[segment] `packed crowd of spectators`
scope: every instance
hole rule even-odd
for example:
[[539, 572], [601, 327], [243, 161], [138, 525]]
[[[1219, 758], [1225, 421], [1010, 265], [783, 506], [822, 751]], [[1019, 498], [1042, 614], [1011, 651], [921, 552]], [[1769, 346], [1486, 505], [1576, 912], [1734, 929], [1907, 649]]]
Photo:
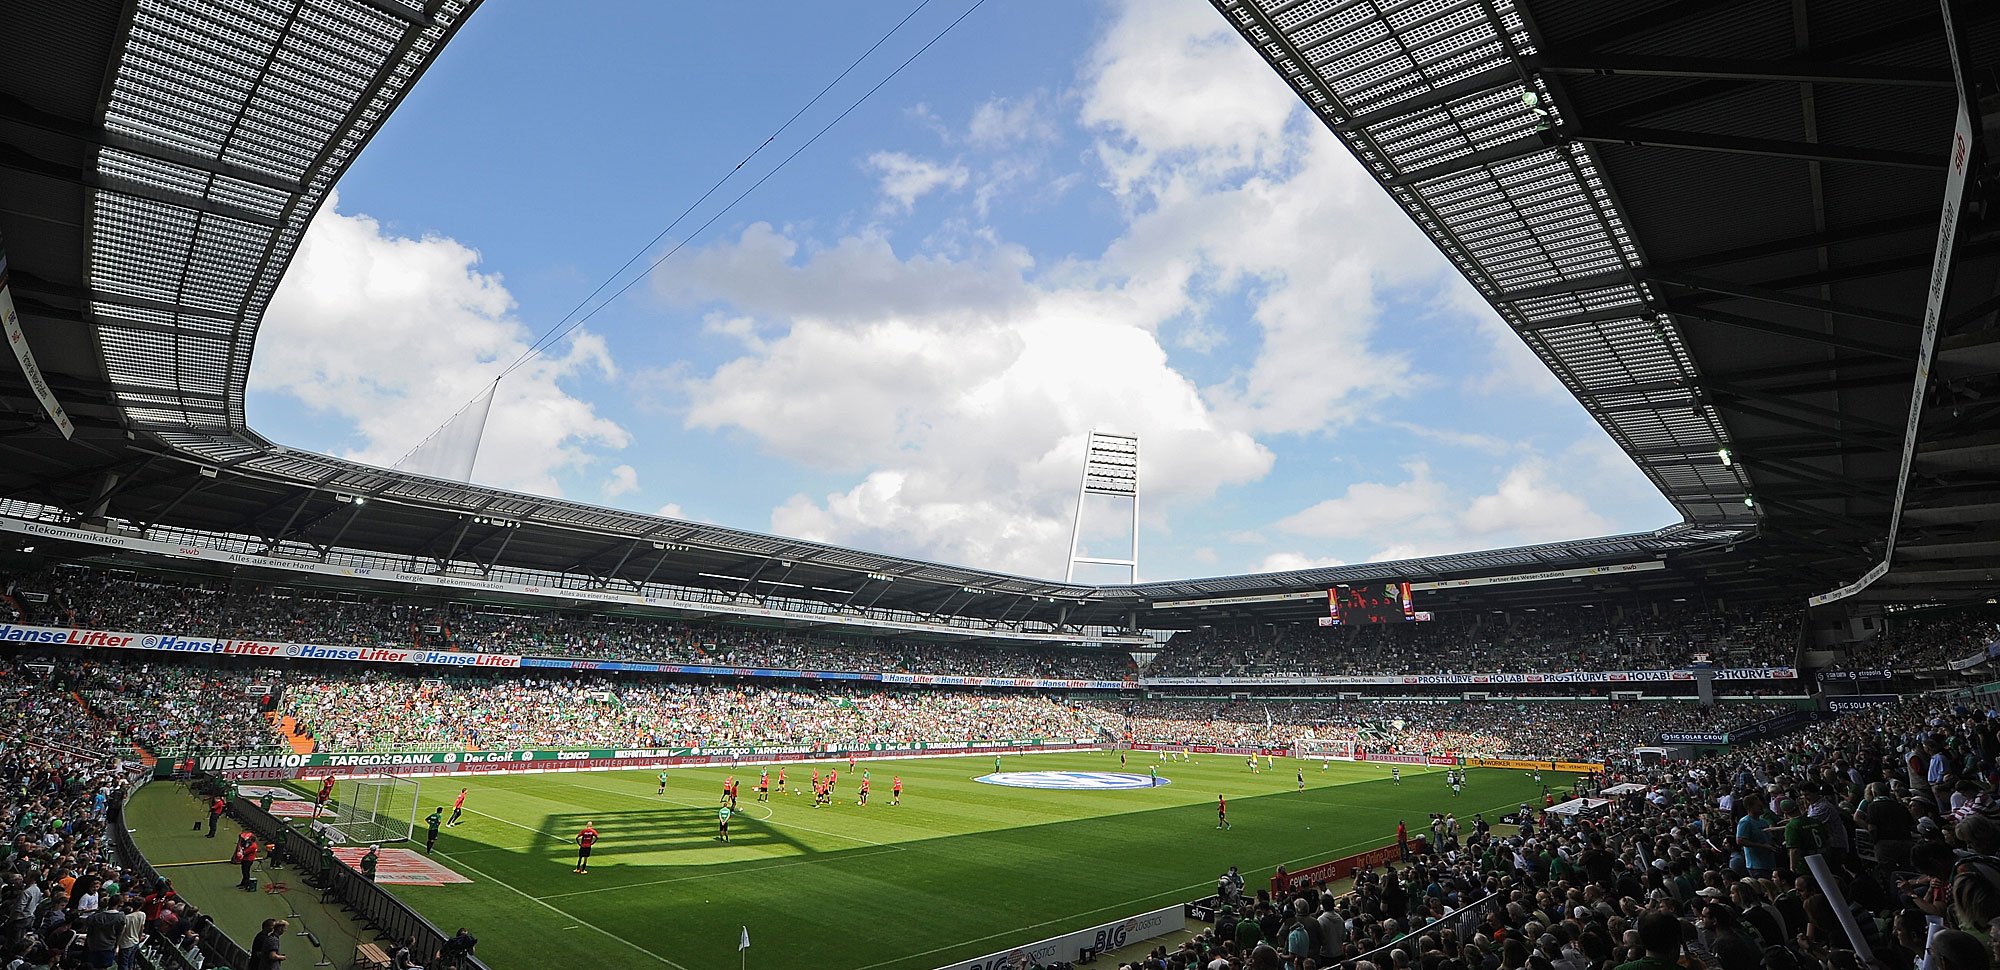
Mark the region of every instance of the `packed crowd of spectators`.
[[1988, 646], [2000, 640], [2000, 612], [1981, 609], [1952, 611], [1924, 610], [1893, 614], [1883, 617], [1882, 628], [1875, 637], [1847, 645], [1841, 652], [1833, 669], [1850, 671], [1887, 669], [1900, 671], [1936, 669], [1984, 654]]
[[1683, 666], [1701, 655], [1724, 667], [1792, 665], [1799, 645], [1800, 618], [1795, 611], [1755, 610], [1740, 613], [1680, 607], [1672, 609], [1548, 608], [1502, 613], [1447, 613], [1432, 621], [1341, 627], [1255, 625], [1239, 629], [1209, 628], [1176, 635], [1147, 669], [1150, 676], [1302, 676], [1397, 675], [1448, 672], [1509, 673], [1552, 673], [1577, 670], [1653, 669]]
[[482, 605], [244, 584], [233, 587], [197, 580], [65, 566], [9, 581], [7, 591], [20, 620], [57, 625], [347, 646], [381, 646], [663, 663], [912, 674], [1131, 681], [1138, 673], [1130, 657], [1119, 650], [1012, 645], [1003, 647], [850, 636], [800, 635], [769, 629], [648, 617], [508, 610]]
[[[99, 658], [64, 668], [93, 717], [119, 724], [121, 749], [173, 754], [204, 750], [288, 749], [294, 737], [315, 751], [490, 750], [545, 747], [808, 747], [835, 750], [871, 745], [1031, 739], [1286, 749], [1298, 738], [1353, 739], [1367, 750], [1596, 761], [1656, 742], [1663, 731], [1727, 732], [1790, 709], [1743, 699], [1705, 709], [1687, 701], [1390, 701], [1134, 699], [1130, 696], [747, 679], [678, 678], [582, 673], [535, 676], [519, 671], [427, 676], [424, 672], [242, 667]], [[280, 733], [289, 715], [293, 737]]]
[[0, 934], [0, 966], [29, 968], [108, 967], [117, 959], [129, 968], [142, 945], [168, 945], [194, 954], [207, 917], [178, 897], [167, 882], [150, 882], [114, 854], [109, 811], [138, 765], [120, 758], [122, 735], [112, 726], [84, 711], [56, 676], [10, 665], [0, 669], [0, 829], [6, 833], [4, 880], [0, 885], [0, 912], [6, 915]]
[[299, 676], [287, 683], [280, 706], [317, 745], [335, 751], [364, 751], [396, 748], [491, 749], [546, 747], [802, 747], [841, 750], [872, 745], [1031, 739], [1100, 742], [1106, 738], [1101, 715], [1045, 693], [818, 685], [807, 687], [701, 682], [619, 682], [593, 677], [420, 680], [414, 676], [377, 674], [364, 676]]
[[1193, 939], [1125, 965], [1133, 970], [1308, 970], [1344, 965], [1360, 970], [1608, 970], [1759, 970], [1851, 970], [1922, 966], [1939, 970], [1989, 970], [2000, 933], [2000, 815], [1991, 791], [2000, 778], [2000, 713], [1924, 698], [1835, 720], [1798, 734], [1610, 779], [1638, 782], [1640, 791], [1611, 801], [1601, 816], [1563, 817], [1530, 809], [1516, 832], [1479, 818], [1438, 824], [1445, 836], [1407, 861], [1362, 872], [1349, 888], [1318, 884], [1275, 893], [1223, 877], [1220, 917]]
[[1790, 710], [1782, 705], [1735, 703], [1702, 708], [1690, 703], [1652, 701], [1619, 703], [1413, 702], [1210, 701], [1178, 699], [1137, 701], [1094, 700], [1099, 709], [1124, 716], [1121, 733], [1134, 742], [1175, 745], [1217, 745], [1286, 748], [1297, 738], [1355, 740], [1363, 750], [1450, 753], [1468, 757], [1518, 758], [1593, 761], [1628, 756], [1634, 747], [1655, 744], [1663, 731], [1728, 732]]
[[194, 739], [207, 748], [238, 750], [277, 746], [279, 741], [264, 713], [282, 675], [278, 670], [218, 670], [155, 662], [123, 663], [89, 661], [69, 670], [90, 712], [119, 726], [125, 741], [151, 751], [184, 746]]

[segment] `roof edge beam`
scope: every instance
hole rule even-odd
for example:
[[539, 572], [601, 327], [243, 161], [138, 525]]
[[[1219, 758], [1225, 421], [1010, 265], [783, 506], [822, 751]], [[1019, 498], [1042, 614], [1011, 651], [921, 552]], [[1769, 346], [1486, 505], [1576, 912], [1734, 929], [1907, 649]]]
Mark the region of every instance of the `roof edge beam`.
[[1674, 306], [1670, 312], [1675, 318], [1700, 320], [1708, 323], [1766, 334], [1819, 343], [1823, 345], [1875, 355], [1894, 360], [1914, 363], [1916, 359], [1915, 348], [1906, 349], [1889, 347], [1871, 342], [1750, 317], [1704, 307]]
[[1952, 88], [1955, 84], [1949, 71], [1831, 62], [1812, 59], [1773, 60], [1594, 53], [1573, 59], [1552, 57], [1530, 65], [1534, 71], [1564, 75], [1603, 76], [1631, 76], [1786, 83], [1838, 83]]
[[1946, 160], [1943, 156], [1929, 153], [1900, 151], [1664, 129], [1586, 125], [1575, 129], [1565, 129], [1563, 137], [1586, 143], [1648, 148], [1658, 148], [1785, 158], [1826, 163], [1848, 163], [1907, 168], [1943, 170]]
[[1652, 282], [1678, 286], [1702, 292], [1902, 327], [1914, 330], [1922, 323], [1913, 316], [1788, 293], [1752, 284], [1734, 282], [1689, 275], [1653, 273], [1648, 276]]

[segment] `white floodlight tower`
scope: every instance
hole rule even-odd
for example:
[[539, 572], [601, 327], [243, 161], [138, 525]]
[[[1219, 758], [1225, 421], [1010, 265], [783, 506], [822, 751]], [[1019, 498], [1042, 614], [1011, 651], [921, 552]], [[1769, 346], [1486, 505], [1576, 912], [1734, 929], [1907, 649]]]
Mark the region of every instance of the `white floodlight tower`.
[[[1081, 479], [1065, 582], [1073, 582], [1078, 563], [1127, 567], [1131, 584], [1138, 582], [1139, 474], [1139, 439], [1135, 436], [1092, 431], [1089, 436]], [[1079, 555], [1085, 502], [1088, 495], [1101, 495], [1130, 500], [1130, 537], [1128, 557], [1123, 559]]]

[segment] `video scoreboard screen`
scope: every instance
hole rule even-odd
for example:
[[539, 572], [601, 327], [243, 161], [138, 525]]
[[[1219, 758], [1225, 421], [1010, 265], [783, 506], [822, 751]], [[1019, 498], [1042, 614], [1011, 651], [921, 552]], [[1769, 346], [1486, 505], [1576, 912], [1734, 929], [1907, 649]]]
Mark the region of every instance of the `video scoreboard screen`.
[[1335, 586], [1328, 590], [1330, 621], [1327, 625], [1339, 626], [1414, 621], [1420, 619], [1408, 582], [1381, 582], [1368, 584]]

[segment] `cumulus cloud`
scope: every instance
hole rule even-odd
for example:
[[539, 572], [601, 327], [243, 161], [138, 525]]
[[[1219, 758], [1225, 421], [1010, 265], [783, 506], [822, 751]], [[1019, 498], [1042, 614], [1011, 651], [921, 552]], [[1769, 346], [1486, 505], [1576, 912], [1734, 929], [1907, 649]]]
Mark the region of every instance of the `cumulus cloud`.
[[1255, 573], [1285, 572], [1313, 568], [1322, 568], [1346, 565], [1346, 561], [1330, 557], [1315, 557], [1297, 552], [1277, 552], [1266, 555], [1250, 572]]
[[[1024, 249], [986, 232], [904, 254], [877, 228], [826, 243], [760, 223], [672, 268], [654, 289], [671, 302], [706, 306], [741, 353], [681, 382], [689, 427], [744, 432], [771, 453], [856, 478], [838, 491], [792, 497], [772, 514], [777, 532], [1047, 575], [1061, 568], [1084, 437], [1094, 428], [1140, 434], [1149, 527], [1163, 527], [1175, 507], [1266, 475], [1273, 461], [1259, 435], [1329, 433], [1376, 402], [1420, 383], [1412, 363], [1372, 342], [1385, 289], [1434, 285], [1440, 270], [1426, 243], [1330, 134], [1308, 121], [1285, 85], [1203, 4], [1124, 6], [1091, 57], [1077, 107], [1127, 225], [1102, 253], [1039, 267]], [[1046, 115], [1041, 98], [993, 99], [975, 110], [961, 146], [1032, 144]], [[904, 209], [926, 193], [962, 185], [956, 166], [889, 152], [869, 156], [888, 200]], [[1161, 340], [1210, 350], [1241, 325], [1232, 315], [1247, 304], [1255, 330], [1243, 341], [1253, 351], [1233, 373], [1201, 386], [1171, 365]]]
[[[732, 265], [761, 249], [767, 262], [742, 277], [759, 281], [761, 297], [740, 296], [790, 310], [782, 327], [745, 342], [742, 355], [685, 384], [690, 427], [745, 431], [772, 452], [815, 466], [862, 476], [850, 488], [819, 496], [796, 495], [773, 513], [772, 527], [779, 533], [925, 554], [1046, 576], [1061, 569], [1084, 442], [1093, 428], [1140, 435], [1148, 499], [1170, 504], [1264, 475], [1272, 455], [1247, 434], [1221, 426], [1193, 383], [1173, 369], [1148, 325], [1146, 302], [1111, 289], [1043, 287], [1022, 280], [1018, 266], [990, 254], [967, 261], [903, 261], [887, 246], [844, 243], [798, 263], [782, 261], [792, 248], [771, 246], [764, 228], [745, 234], [742, 248], [715, 257]], [[786, 295], [804, 285], [822, 296], [817, 313]], [[870, 281], [912, 275], [909, 289], [881, 288]], [[821, 261], [838, 261], [853, 271], [829, 274]]]
[[1418, 462], [1406, 466], [1407, 477], [1399, 483], [1361, 482], [1350, 485], [1341, 497], [1322, 501], [1278, 521], [1273, 528], [1284, 533], [1347, 543], [1349, 548], [1366, 551], [1368, 561], [1403, 559], [1460, 551], [1532, 544], [1603, 535], [1613, 531], [1613, 524], [1583, 497], [1556, 480], [1545, 460], [1531, 455], [1508, 468], [1490, 491], [1469, 496], [1435, 479], [1428, 465]]
[[601, 485], [601, 491], [606, 498], [613, 498], [637, 491], [639, 487], [638, 473], [634, 467], [628, 464], [621, 464], [611, 469], [609, 476]]
[[[335, 193], [314, 219], [263, 321], [252, 387], [290, 396], [316, 412], [335, 415], [352, 424], [355, 439], [341, 454], [353, 460], [388, 467], [486, 387], [500, 368], [525, 350], [533, 336], [513, 314], [515, 302], [498, 275], [480, 272], [478, 252], [450, 238], [428, 235], [418, 238], [394, 235], [369, 216], [342, 213]], [[563, 387], [564, 380], [610, 378], [617, 370], [602, 338], [580, 330], [560, 352], [542, 355], [501, 382], [495, 395], [472, 478], [478, 482], [549, 495], [561, 494], [560, 475], [586, 467], [603, 452], [625, 447], [628, 432]]]
[[915, 157], [904, 153], [883, 151], [871, 154], [867, 160], [867, 168], [877, 174], [881, 193], [893, 208], [905, 212], [910, 211], [918, 199], [938, 189], [958, 189], [964, 187], [970, 176], [968, 169], [956, 163], [943, 163]]

